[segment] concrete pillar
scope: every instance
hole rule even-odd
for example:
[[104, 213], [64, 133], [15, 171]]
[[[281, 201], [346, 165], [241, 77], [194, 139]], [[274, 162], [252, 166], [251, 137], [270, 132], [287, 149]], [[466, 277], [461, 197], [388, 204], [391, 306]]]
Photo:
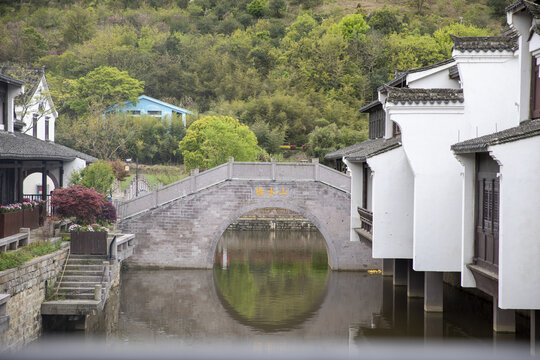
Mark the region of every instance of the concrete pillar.
[[423, 301], [421, 298], [407, 297], [407, 335], [409, 336], [422, 337], [424, 333], [424, 326], [423, 319], [424, 321]]
[[536, 310], [530, 310], [530, 340], [531, 348], [530, 352], [532, 357], [536, 356], [536, 354], [540, 354], [540, 311]]
[[394, 272], [394, 259], [383, 259], [382, 268], [382, 275], [385, 276], [393, 276]]
[[424, 339], [426, 340], [430, 339], [437, 340], [441, 340], [444, 334], [443, 317], [443, 312], [424, 312]]
[[396, 333], [396, 334], [403, 335], [407, 332], [407, 296], [406, 287], [402, 286], [393, 286], [393, 327]]
[[429, 312], [443, 312], [443, 272], [425, 272], [424, 291], [424, 311]]
[[393, 279], [389, 277], [383, 277], [383, 287], [382, 310], [382, 314], [385, 318], [389, 319], [393, 319]]
[[275, 158], [271, 158], [271, 172], [272, 180], [275, 181], [276, 179], [276, 165]]
[[407, 284], [408, 263], [408, 259], [394, 259], [394, 263], [393, 282], [394, 286], [406, 286]]
[[407, 296], [414, 298], [422, 298], [424, 295], [424, 273], [420, 272], [414, 271], [412, 267], [412, 260], [408, 260], [408, 268], [407, 291]]
[[493, 296], [493, 330], [496, 332], [503, 332], [514, 333], [516, 330], [515, 315], [515, 311], [510, 309], [500, 309], [498, 306], [498, 298]]

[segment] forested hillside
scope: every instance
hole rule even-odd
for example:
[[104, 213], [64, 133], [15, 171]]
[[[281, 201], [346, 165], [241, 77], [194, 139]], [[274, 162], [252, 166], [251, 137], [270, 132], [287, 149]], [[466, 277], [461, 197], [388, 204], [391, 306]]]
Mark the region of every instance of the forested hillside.
[[198, 114], [231, 116], [250, 126], [257, 136], [260, 145], [270, 154], [278, 152], [281, 144], [306, 145], [315, 155], [365, 139], [367, 124], [357, 109], [375, 98], [377, 86], [391, 78], [395, 70], [422, 66], [450, 57], [452, 43], [448, 35], [496, 35], [503, 26], [505, 0], [404, 0], [400, 1], [268, 0], [22, 0], [0, 0], [0, 61], [45, 67], [52, 95], [60, 115], [57, 124], [57, 141], [101, 157], [110, 158], [139, 154], [143, 161], [176, 162], [180, 160], [177, 143], [185, 132], [178, 120], [168, 124], [152, 118], [133, 125], [133, 119], [118, 117], [107, 124], [103, 123], [103, 111], [117, 102], [135, 98], [142, 93], [191, 110]]

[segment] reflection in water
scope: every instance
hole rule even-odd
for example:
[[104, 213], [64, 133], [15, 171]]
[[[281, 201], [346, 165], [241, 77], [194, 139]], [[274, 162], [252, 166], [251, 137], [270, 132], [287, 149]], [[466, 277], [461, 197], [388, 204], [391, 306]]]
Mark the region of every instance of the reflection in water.
[[272, 233], [271, 242], [266, 232], [243, 232], [227, 231], [221, 239], [217, 249], [214, 276], [217, 288], [217, 293], [225, 308], [236, 320], [263, 331], [282, 331], [294, 327], [310, 318], [319, 308], [325, 296], [325, 288], [328, 269], [324, 240], [319, 232], [296, 233], [282, 232]]
[[391, 278], [363, 272], [334, 272], [327, 270], [324, 244], [319, 233], [269, 233], [229, 232], [218, 246], [215, 270], [183, 270], [127, 271], [122, 273], [120, 308], [117, 337], [126, 342], [142, 342], [168, 340], [188, 344], [218, 340], [241, 340], [256, 345], [266, 344], [273, 345], [301, 341], [333, 341], [349, 346], [380, 338], [415, 337], [419, 339], [466, 338], [475, 342], [500, 342], [499, 335], [495, 339], [491, 329], [490, 304], [478, 299], [466, 298], [463, 292], [445, 285], [445, 314], [427, 314], [423, 312], [422, 299], [407, 298], [406, 287], [393, 286]]

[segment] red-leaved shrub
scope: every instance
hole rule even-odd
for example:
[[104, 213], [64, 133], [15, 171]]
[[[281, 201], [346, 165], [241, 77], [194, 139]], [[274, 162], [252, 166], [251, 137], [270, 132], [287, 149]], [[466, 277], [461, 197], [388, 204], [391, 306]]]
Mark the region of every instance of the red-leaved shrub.
[[113, 204], [109, 201], [106, 201], [102, 209], [101, 220], [102, 220], [110, 224], [116, 222], [117, 218], [117, 214], [116, 209]]
[[[104, 221], [108, 222], [111, 220], [103, 218], [104, 208], [107, 206], [107, 217], [111, 218], [110, 210], [115, 208], [106, 199], [104, 195], [99, 193], [94, 188], [89, 189], [81, 185], [76, 185], [66, 188], [54, 190], [52, 196], [51, 203], [54, 208], [55, 217], [66, 218], [75, 217], [78, 224], [82, 225], [86, 225], [94, 223], [98, 221]], [[114, 211], [114, 218], [116, 218], [116, 211]], [[110, 205], [106, 205], [108, 202]]]

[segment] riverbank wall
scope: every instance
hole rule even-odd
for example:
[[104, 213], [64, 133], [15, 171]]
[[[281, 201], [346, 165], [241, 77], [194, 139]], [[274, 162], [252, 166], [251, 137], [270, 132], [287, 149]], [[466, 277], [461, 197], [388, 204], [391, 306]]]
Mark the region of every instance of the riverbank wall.
[[264, 208], [251, 211], [243, 215], [229, 225], [228, 230], [245, 231], [317, 231], [317, 228], [306, 218], [290, 210], [279, 208]]
[[68, 248], [64, 248], [55, 252], [32, 260], [18, 268], [10, 269], [0, 272], [0, 294], [10, 294], [6, 305], [5, 313], [9, 318], [9, 329], [0, 335], [0, 350], [16, 350], [35, 340], [41, 335], [42, 327], [41, 305], [46, 296], [47, 286], [51, 287], [55, 283], [59, 273], [61, 272], [68, 253]]

